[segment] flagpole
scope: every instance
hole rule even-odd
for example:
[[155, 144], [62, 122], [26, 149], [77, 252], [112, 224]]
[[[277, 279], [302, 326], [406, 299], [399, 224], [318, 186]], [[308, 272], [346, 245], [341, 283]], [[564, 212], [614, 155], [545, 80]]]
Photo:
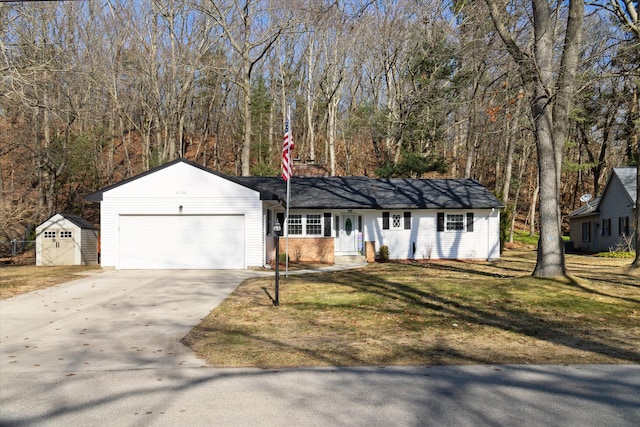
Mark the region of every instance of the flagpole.
[[[292, 170], [292, 166], [293, 162], [291, 156], [290, 143], [287, 148], [288, 154], [288, 158], [291, 171], [289, 178], [287, 181], [286, 211], [285, 228], [285, 278], [288, 278], [289, 254], [289, 235], [288, 231], [289, 219], [290, 192], [290, 183], [293, 175]], [[287, 113], [288, 131], [290, 135], [289, 138], [292, 138], [290, 115], [290, 105], [287, 108]]]

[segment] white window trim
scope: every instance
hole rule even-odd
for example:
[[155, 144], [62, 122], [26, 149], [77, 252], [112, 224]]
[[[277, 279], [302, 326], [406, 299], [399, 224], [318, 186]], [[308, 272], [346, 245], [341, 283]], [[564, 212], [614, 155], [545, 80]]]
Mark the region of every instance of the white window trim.
[[[289, 217], [296, 216], [301, 216], [301, 222], [302, 232], [299, 234], [293, 234], [289, 233], [289, 236], [298, 238], [305, 237], [313, 238], [324, 237], [324, 217], [323, 213], [290, 213]], [[309, 215], [319, 216], [319, 224], [312, 224], [315, 225], [319, 225], [319, 232], [316, 234], [308, 234], [307, 231], [307, 224], [308, 226], [307, 217]]]
[[[467, 230], [467, 226], [466, 221], [465, 214], [455, 213], [445, 213], [445, 217], [444, 232], [453, 233], [466, 232]], [[450, 216], [459, 216], [463, 219], [461, 220], [462, 224], [462, 228], [460, 229], [449, 229], [449, 225], [450, 223], [448, 220]]]
[[[404, 230], [404, 212], [389, 212], [389, 230], [397, 231]], [[398, 222], [396, 226], [395, 220], [396, 216], [398, 218]]]
[[[309, 236], [314, 236], [314, 237], [323, 235], [323, 214], [310, 213], [303, 216], [304, 230], [304, 235]], [[319, 227], [318, 233], [310, 234], [307, 231], [309, 226], [314, 226]], [[309, 216], [314, 216], [319, 221], [315, 223], [309, 223]]]

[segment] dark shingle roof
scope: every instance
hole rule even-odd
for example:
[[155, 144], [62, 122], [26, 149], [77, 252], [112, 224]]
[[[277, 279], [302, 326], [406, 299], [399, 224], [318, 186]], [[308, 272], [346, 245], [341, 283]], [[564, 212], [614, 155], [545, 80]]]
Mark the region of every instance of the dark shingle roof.
[[[625, 190], [634, 204], [637, 204], [637, 167], [624, 167], [622, 168], [613, 168], [612, 172], [609, 177], [603, 193], [606, 193], [609, 186], [614, 175], [617, 176]], [[567, 217], [574, 218], [598, 214], [602, 197], [603, 196], [598, 196], [584, 205], [573, 211]]]
[[625, 189], [628, 193], [632, 201], [636, 204], [637, 192], [637, 168], [633, 167], [626, 167], [624, 168], [614, 168], [613, 170], [620, 180]]
[[[290, 207], [298, 209], [433, 209], [503, 208], [503, 204], [477, 181], [468, 179], [372, 179], [365, 177], [293, 177], [291, 184], [291, 194]], [[85, 199], [93, 201], [101, 201], [105, 192], [180, 162], [185, 163], [259, 192], [262, 200], [279, 200], [286, 201], [286, 182], [280, 177], [231, 177], [210, 170], [193, 162], [180, 158], [87, 195]]]
[[583, 205], [577, 209], [573, 211], [568, 215], [570, 218], [574, 218], [593, 215], [598, 214], [598, 208], [600, 201], [601, 197], [596, 197]]
[[[502, 203], [477, 181], [468, 179], [372, 179], [364, 177], [294, 177], [291, 182], [291, 199], [290, 203], [292, 208], [323, 209], [339, 208], [344, 209], [430, 209], [499, 208], [503, 207]], [[270, 191], [286, 201], [286, 182], [279, 177], [238, 177], [237, 180], [251, 187]]]
[[503, 207], [502, 203], [477, 181], [469, 179], [380, 179], [371, 181], [371, 186], [380, 207], [385, 209], [402, 208], [414, 208], [439, 209], [498, 208]]
[[79, 216], [73, 214], [65, 213], [61, 213], [59, 214], [68, 220], [82, 229], [89, 229], [96, 230], [97, 228], [92, 224]]
[[86, 220], [77, 215], [68, 213], [58, 213], [49, 218], [37, 226], [39, 227], [43, 224], [48, 221], [56, 215], [59, 215], [71, 222], [82, 229], [86, 229], [97, 230], [95, 226]]

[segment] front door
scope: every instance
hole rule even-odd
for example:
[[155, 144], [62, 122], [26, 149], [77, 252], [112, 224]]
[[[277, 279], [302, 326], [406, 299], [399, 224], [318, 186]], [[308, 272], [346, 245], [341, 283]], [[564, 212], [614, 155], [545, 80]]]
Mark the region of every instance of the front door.
[[341, 225], [339, 239], [339, 243], [340, 251], [343, 252], [357, 253], [357, 237], [356, 220], [356, 216], [351, 214], [341, 215]]

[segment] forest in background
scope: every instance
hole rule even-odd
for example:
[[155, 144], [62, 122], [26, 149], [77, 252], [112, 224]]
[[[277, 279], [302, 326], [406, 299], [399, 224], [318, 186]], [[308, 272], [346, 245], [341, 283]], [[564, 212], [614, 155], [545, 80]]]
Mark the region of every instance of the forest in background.
[[[73, 212], [98, 223], [97, 205], [83, 200], [84, 195], [181, 156], [229, 175], [277, 175], [280, 171], [280, 152], [286, 107], [291, 106], [293, 135], [296, 145], [294, 156], [302, 161], [325, 164], [332, 175], [347, 175], [476, 178], [507, 204], [506, 215], [535, 230], [538, 173], [531, 112], [517, 66], [492, 27], [485, 2], [445, 0], [332, 1], [272, 0], [153, 0], [102, 0], [92, 2], [0, 3], [0, 240], [19, 239], [55, 212]], [[613, 15], [601, 9], [587, 7], [580, 61], [565, 148], [560, 196], [564, 215], [579, 206], [581, 193], [599, 194], [612, 167], [638, 164], [638, 44]], [[532, 37], [530, 1], [510, 1], [510, 29], [525, 46]], [[563, 39], [562, 14], [567, 13], [561, 2], [555, 11], [559, 46]]]

